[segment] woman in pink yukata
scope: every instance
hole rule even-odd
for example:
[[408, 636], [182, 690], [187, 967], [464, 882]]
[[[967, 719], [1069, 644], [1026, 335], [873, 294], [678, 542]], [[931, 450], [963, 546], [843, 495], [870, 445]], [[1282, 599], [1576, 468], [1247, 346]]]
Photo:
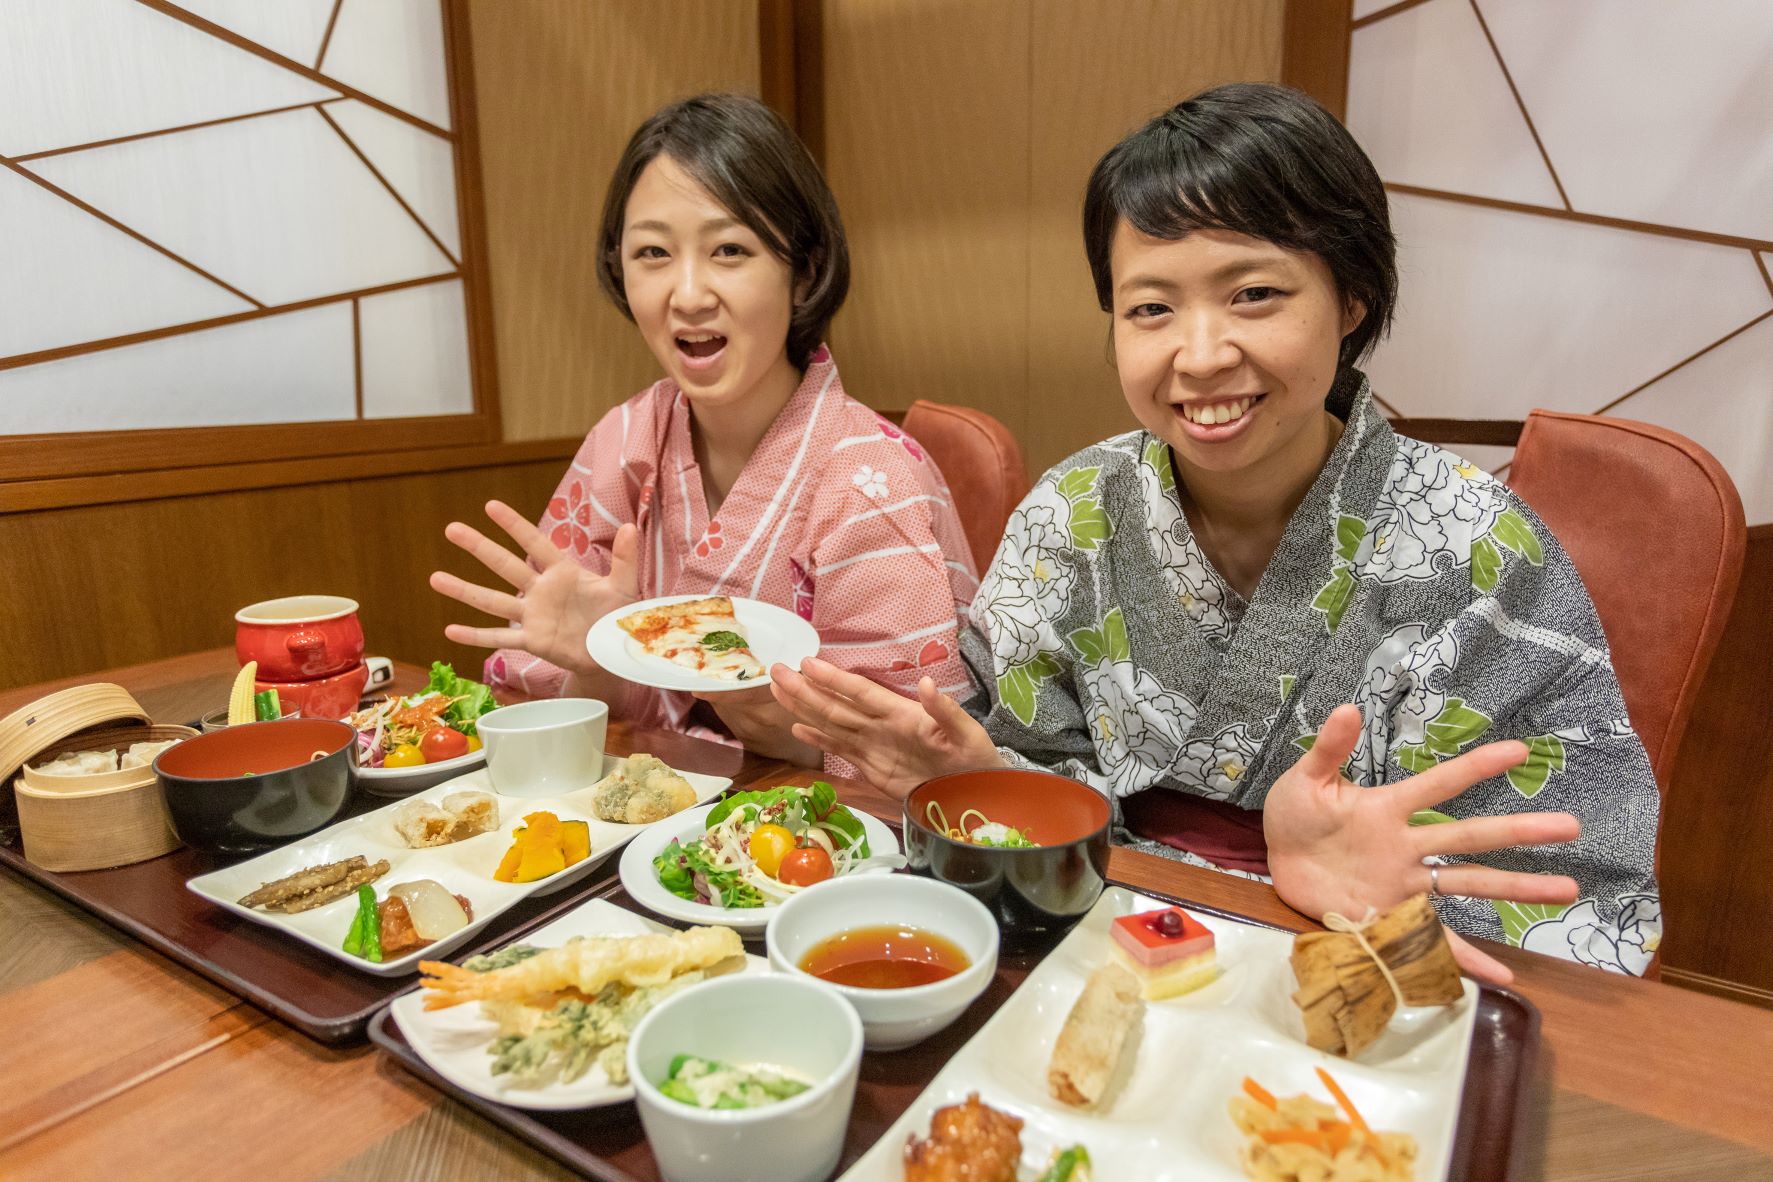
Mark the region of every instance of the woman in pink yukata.
[[498, 627], [448, 626], [450, 640], [499, 650], [486, 663], [491, 684], [526, 697], [583, 696], [607, 701], [615, 718], [740, 742], [760, 754], [817, 767], [824, 755], [790, 733], [791, 718], [764, 687], [694, 697], [628, 684], [594, 663], [584, 645], [588, 629], [602, 615], [639, 600], [674, 594], [718, 594], [757, 599], [794, 610], [819, 631], [825, 660], [909, 696], [973, 692], [957, 636], [977, 586], [976, 569], [943, 477], [914, 441], [846, 393], [822, 336], [848, 291], [848, 252], [835, 200], [806, 150], [777, 116], [754, 98], [708, 94], [668, 106], [637, 129], [614, 173], [602, 217], [598, 281], [639, 330], [666, 376], [605, 415], [587, 438], [537, 526], [496, 500], [486, 510], [528, 560], [461, 522], [445, 534], [511, 587], [498, 591], [437, 571], [430, 585], [444, 595], [509, 622]]

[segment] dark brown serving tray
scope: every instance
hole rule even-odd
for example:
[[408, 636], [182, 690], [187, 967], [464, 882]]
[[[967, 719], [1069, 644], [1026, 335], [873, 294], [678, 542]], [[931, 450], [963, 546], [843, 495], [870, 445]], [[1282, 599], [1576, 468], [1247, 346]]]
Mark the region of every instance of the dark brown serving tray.
[[[50, 872], [25, 860], [12, 785], [0, 783], [0, 863], [319, 1041], [335, 1045], [362, 1041], [371, 1016], [395, 997], [417, 987], [417, 973], [387, 978], [356, 972], [322, 952], [210, 904], [186, 888], [186, 880], [249, 857], [227, 858], [182, 848], [149, 861], [112, 869], [63, 873]], [[494, 918], [458, 955], [465, 956], [510, 942], [515, 932], [549, 920], [609, 885], [616, 873], [619, 851], [583, 881], [559, 894], [527, 899]], [[653, 751], [676, 766], [736, 780], [768, 765], [736, 750], [679, 735], [642, 731], [630, 736], [634, 749]], [[394, 802], [355, 791], [344, 816], [354, 816]]]
[[[1522, 1160], [1540, 1018], [1537, 1008], [1517, 993], [1485, 985], [1480, 988], [1477, 1014], [1449, 1177], [1454, 1182], [1507, 1182]], [[632, 1102], [577, 1112], [538, 1112], [501, 1105], [465, 1091], [430, 1071], [386, 1011], [373, 1018], [368, 1038], [413, 1074], [584, 1176], [606, 1182], [659, 1182], [660, 1176]], [[1007, 999], [1045, 955], [1043, 951], [1002, 954], [994, 982], [955, 1023], [930, 1040], [902, 1052], [865, 1054], [838, 1175], [853, 1165], [911, 1105], [937, 1073]], [[588, 894], [651, 916], [615, 881]], [[1191, 910], [1240, 923], [1255, 922], [1221, 909], [1154, 892], [1142, 892], [1186, 906]], [[569, 908], [562, 907], [509, 935], [516, 940]]]

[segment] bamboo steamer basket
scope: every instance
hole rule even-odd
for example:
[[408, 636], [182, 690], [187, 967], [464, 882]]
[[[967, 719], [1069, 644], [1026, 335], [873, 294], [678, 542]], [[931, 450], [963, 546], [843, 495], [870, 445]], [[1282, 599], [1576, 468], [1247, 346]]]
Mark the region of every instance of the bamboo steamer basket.
[[151, 724], [144, 709], [119, 685], [100, 683], [58, 691], [0, 719], [0, 782], [20, 771], [14, 790], [26, 860], [48, 871], [63, 872], [108, 868], [140, 862], [170, 852], [181, 844], [171, 828], [158, 779], [150, 766], [77, 776], [41, 775], [32, 767], [74, 750], [125, 751], [133, 743], [189, 738], [198, 733], [188, 727]]

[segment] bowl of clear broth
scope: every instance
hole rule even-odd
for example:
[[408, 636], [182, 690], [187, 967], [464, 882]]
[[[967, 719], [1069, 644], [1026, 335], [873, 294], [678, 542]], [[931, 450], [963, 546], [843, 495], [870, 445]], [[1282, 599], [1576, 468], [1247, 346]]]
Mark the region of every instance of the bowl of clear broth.
[[1000, 932], [991, 911], [963, 890], [932, 879], [903, 874], [840, 878], [796, 894], [778, 908], [765, 929], [766, 952], [774, 972], [814, 978], [828, 984], [853, 1005], [861, 1019], [867, 1049], [896, 1050], [914, 1045], [948, 1026], [983, 992], [996, 971]]

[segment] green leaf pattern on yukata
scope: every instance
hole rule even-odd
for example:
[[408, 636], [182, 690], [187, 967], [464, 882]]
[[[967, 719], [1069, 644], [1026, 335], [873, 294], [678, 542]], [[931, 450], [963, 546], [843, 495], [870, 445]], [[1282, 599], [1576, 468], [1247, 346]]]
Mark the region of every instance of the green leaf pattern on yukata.
[[1061, 667], [1052, 654], [1040, 652], [1030, 661], [1012, 667], [998, 677], [999, 696], [1023, 726], [1032, 726], [1036, 715], [1038, 691], [1041, 685], [1059, 675]]
[[1168, 446], [1162, 440], [1152, 437], [1147, 440], [1142, 453], [1143, 462], [1155, 472], [1160, 489], [1165, 492], [1173, 492], [1177, 486]]
[[1338, 517], [1336, 528], [1336, 556], [1346, 563], [1353, 563], [1367, 532], [1367, 524], [1362, 518], [1344, 514]]
[[1427, 722], [1423, 742], [1400, 744], [1394, 751], [1394, 756], [1401, 767], [1412, 774], [1419, 774], [1458, 754], [1461, 747], [1476, 741], [1488, 730], [1492, 720], [1483, 712], [1469, 706], [1460, 698], [1448, 697], [1435, 717]]
[[1527, 930], [1535, 923], [1545, 920], [1556, 919], [1568, 909], [1568, 905], [1532, 904], [1518, 903], [1506, 900], [1492, 900], [1492, 905], [1501, 923], [1507, 942], [1514, 947], [1520, 947]]
[[1551, 774], [1564, 772], [1566, 765], [1566, 751], [1564, 743], [1556, 734], [1546, 734], [1525, 739], [1530, 755], [1524, 763], [1507, 771], [1507, 778], [1512, 786], [1525, 797], [1531, 799], [1542, 790]]
[[1130, 643], [1121, 609], [1116, 607], [1107, 614], [1100, 629], [1080, 629], [1071, 633], [1067, 639], [1080, 656], [1082, 663], [1093, 666], [1104, 660], [1117, 662], [1131, 660]]
[[1334, 634], [1353, 596], [1355, 582], [1351, 567], [1338, 565], [1334, 569], [1328, 582], [1319, 590], [1311, 603], [1314, 609], [1324, 614], [1327, 632]]
[[1473, 588], [1484, 595], [1494, 591], [1499, 582], [1502, 563], [1501, 554], [1487, 536], [1478, 539], [1473, 543], [1471, 555], [1471, 575]]
[[1493, 525], [1489, 535], [1500, 545], [1521, 556], [1534, 566], [1542, 566], [1544, 557], [1543, 549], [1531, 526], [1516, 510], [1509, 509], [1500, 514]]
[[1096, 494], [1097, 480], [1101, 470], [1100, 466], [1088, 466], [1070, 470], [1057, 482], [1056, 489], [1069, 504], [1070, 514], [1067, 528], [1072, 545], [1081, 550], [1095, 551], [1113, 535], [1113, 526]]

